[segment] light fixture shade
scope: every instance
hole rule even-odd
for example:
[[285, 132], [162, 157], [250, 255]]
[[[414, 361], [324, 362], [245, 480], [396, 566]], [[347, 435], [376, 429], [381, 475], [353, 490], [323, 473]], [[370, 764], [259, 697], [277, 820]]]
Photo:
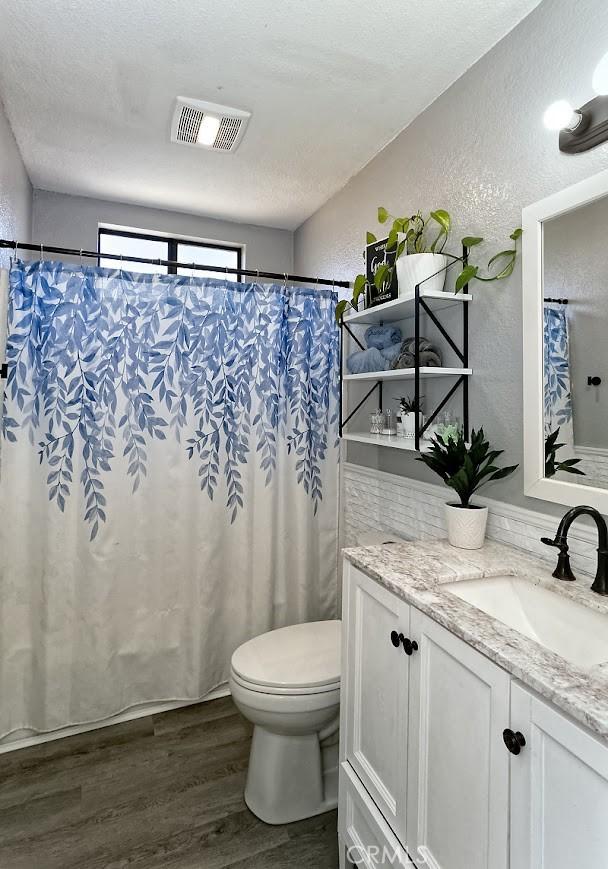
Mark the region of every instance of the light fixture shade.
[[595, 69], [592, 80], [592, 86], [595, 93], [599, 95], [608, 95], [608, 52], [606, 52], [600, 60]]

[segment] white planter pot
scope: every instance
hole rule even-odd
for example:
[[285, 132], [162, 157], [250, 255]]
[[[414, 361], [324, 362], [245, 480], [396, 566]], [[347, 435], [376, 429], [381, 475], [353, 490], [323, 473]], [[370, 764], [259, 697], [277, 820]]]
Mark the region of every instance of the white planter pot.
[[446, 514], [449, 543], [455, 547], [466, 549], [478, 549], [482, 547], [484, 542], [488, 515], [488, 507], [467, 508], [446, 504]]
[[411, 413], [402, 414], [402, 419], [403, 433], [404, 437], [413, 439], [415, 436], [416, 418], [416, 414], [409, 412]]
[[396, 262], [399, 296], [407, 295], [413, 292], [416, 285], [421, 284], [421, 292], [443, 292], [447, 271], [434, 274], [447, 266], [448, 259], [444, 254], [426, 253], [415, 254], [403, 255]]

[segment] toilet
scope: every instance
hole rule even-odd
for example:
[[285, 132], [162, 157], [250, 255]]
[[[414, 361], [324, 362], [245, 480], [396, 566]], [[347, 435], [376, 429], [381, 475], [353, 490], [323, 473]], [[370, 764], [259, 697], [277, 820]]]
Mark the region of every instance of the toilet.
[[[284, 824], [319, 814], [337, 807], [341, 636], [341, 623], [338, 619], [293, 625], [268, 632], [244, 643], [232, 655], [229, 684], [233, 699], [238, 709], [254, 726], [245, 795], [245, 803], [257, 817], [269, 824]], [[399, 542], [398, 536], [375, 532], [359, 537], [360, 545], [368, 545]]]
[[336, 807], [337, 801], [341, 621], [333, 620], [293, 625], [266, 633], [245, 643], [234, 652], [231, 663], [230, 688], [235, 705], [254, 727], [244, 802], [255, 815], [268, 824], [284, 824], [321, 813]]

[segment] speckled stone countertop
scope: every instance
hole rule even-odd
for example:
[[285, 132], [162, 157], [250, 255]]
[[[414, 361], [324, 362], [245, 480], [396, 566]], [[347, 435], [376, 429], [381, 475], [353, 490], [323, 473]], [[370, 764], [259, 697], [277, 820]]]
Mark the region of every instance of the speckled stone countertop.
[[487, 542], [481, 550], [465, 550], [454, 548], [445, 540], [434, 540], [344, 549], [345, 558], [379, 583], [471, 645], [529, 687], [608, 741], [608, 662], [585, 669], [569, 662], [443, 588], [446, 583], [504, 575], [524, 577], [532, 583], [544, 586], [567, 598], [608, 615], [608, 599], [590, 591], [591, 579], [582, 576], [575, 582], [556, 581], [542, 562], [517, 550], [498, 543]]

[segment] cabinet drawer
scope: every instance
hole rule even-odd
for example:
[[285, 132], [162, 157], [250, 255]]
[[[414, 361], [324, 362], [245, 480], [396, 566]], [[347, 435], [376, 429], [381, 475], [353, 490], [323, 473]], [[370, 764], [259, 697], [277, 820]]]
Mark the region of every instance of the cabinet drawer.
[[411, 869], [414, 865], [373, 802], [371, 798], [348, 763], [343, 761], [340, 770], [340, 788], [339, 831], [342, 843], [346, 850], [346, 866], [353, 865], [367, 869], [377, 869], [384, 866], [393, 868], [400, 867]]

